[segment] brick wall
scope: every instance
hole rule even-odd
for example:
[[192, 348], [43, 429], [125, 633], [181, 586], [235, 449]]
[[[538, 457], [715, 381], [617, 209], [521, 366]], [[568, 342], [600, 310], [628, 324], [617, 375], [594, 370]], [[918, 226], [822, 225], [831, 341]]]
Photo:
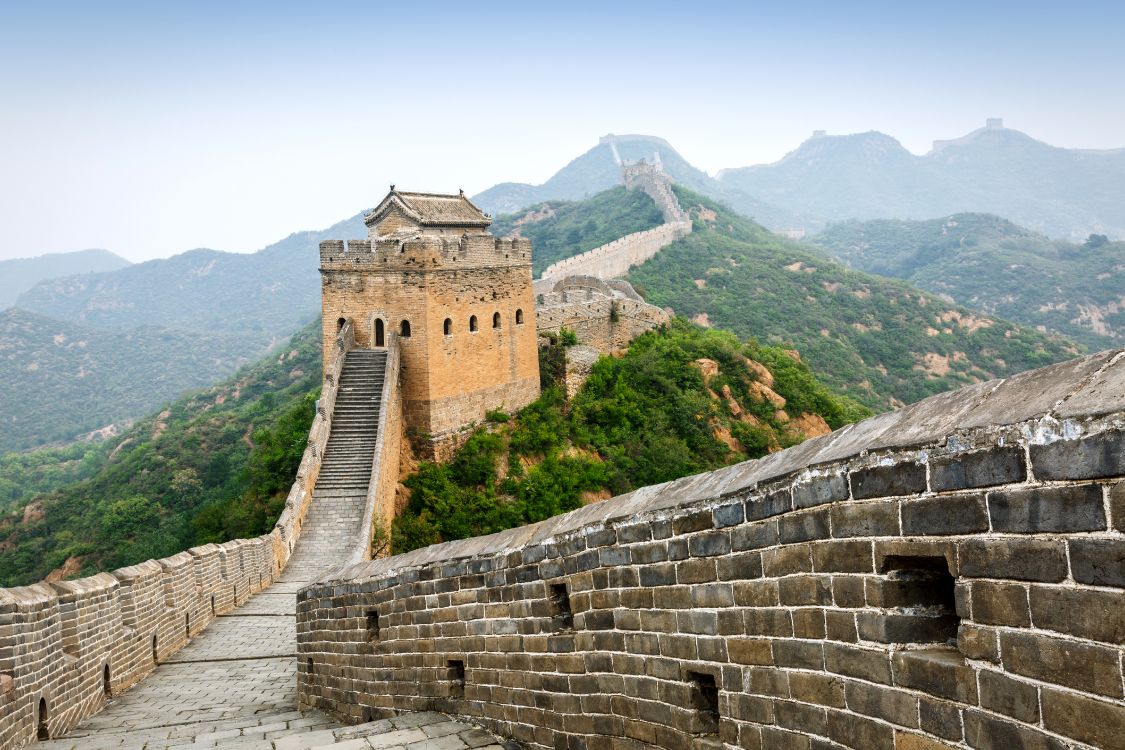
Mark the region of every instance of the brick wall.
[[556, 279], [570, 275], [589, 275], [605, 279], [624, 276], [632, 266], [639, 265], [652, 257], [664, 247], [689, 234], [692, 228], [690, 220], [662, 224], [652, 229], [630, 234], [584, 253], [564, 259], [546, 268], [540, 276], [544, 279]]
[[0, 590], [0, 748], [18, 747], [35, 742], [42, 732], [55, 738], [104, 706], [107, 699], [138, 682], [200, 632], [216, 616], [229, 611], [275, 579], [285, 567], [308, 509], [327, 438], [343, 354], [353, 343], [350, 325], [334, 339], [333, 359], [326, 370], [320, 405], [310, 432], [308, 444], [284, 508], [272, 532], [259, 537], [197, 547], [180, 554], [81, 579]]
[[356, 721], [401, 710], [437, 709], [471, 718], [532, 748], [836, 748], [873, 749], [1122, 747], [1125, 743], [1125, 686], [1122, 674], [1125, 602], [1125, 353], [1105, 353], [927, 399], [756, 461], [640, 490], [528, 527], [356, 565], [302, 591], [298, 598], [299, 702]]

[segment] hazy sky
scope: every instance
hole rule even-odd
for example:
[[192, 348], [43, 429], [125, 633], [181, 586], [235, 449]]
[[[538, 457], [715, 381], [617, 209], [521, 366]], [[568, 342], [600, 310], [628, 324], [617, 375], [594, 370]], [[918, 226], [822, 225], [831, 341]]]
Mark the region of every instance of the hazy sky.
[[1111, 2], [895, 3], [517, 2], [312, 2], [70, 3], [45, 1], [5, 5], [0, 35], [0, 259], [101, 246], [138, 261], [202, 246], [235, 251], [252, 251], [299, 229], [322, 228], [376, 203], [391, 181], [406, 189], [477, 192], [499, 181], [541, 182], [608, 132], [657, 134], [668, 139], [688, 160], [707, 171], [777, 160], [817, 128], [836, 134], [880, 129], [920, 154], [933, 139], [961, 136], [991, 116], [1057, 146], [1102, 148], [1125, 146], [1125, 66], [1120, 53], [1125, 4]]

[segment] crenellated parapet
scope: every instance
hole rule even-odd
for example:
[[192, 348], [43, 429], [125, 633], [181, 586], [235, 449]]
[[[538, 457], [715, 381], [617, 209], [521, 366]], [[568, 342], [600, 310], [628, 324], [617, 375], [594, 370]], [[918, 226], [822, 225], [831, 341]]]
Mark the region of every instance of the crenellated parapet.
[[71, 581], [49, 582], [0, 590], [0, 748], [22, 747], [42, 738], [59, 736], [104, 707], [107, 701], [140, 681], [205, 629], [218, 616], [229, 612], [280, 576], [289, 559], [307, 513], [330, 429], [330, 420], [344, 354], [354, 343], [351, 326], [344, 326], [336, 338], [336, 354], [326, 371], [321, 400], [329, 409], [317, 412], [297, 475], [279, 519], [269, 535], [199, 546], [178, 554]]
[[299, 703], [353, 720], [403, 711], [438, 710], [470, 718], [528, 748], [895, 748], [1119, 748], [1125, 727], [1125, 352], [1107, 352], [930, 398], [762, 458], [636, 491], [536, 524], [485, 537], [455, 541], [343, 569], [298, 594]]
[[398, 239], [391, 238], [356, 240], [329, 240], [320, 242], [320, 267], [322, 271], [379, 271], [456, 270], [473, 266], [502, 267], [525, 266], [531, 264], [531, 242], [525, 238], [497, 238], [487, 234], [467, 234], [457, 237], [419, 235]]

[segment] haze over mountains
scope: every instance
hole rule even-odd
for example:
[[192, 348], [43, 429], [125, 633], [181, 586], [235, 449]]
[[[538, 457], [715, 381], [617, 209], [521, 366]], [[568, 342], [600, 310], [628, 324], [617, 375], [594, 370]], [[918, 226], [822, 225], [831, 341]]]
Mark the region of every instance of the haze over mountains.
[[21, 294], [45, 279], [68, 275], [117, 270], [129, 265], [129, 261], [104, 249], [91, 249], [65, 253], [57, 253], [0, 261], [0, 310], [12, 305]]
[[[1057, 148], [991, 120], [989, 126], [952, 141], [942, 142], [923, 157], [908, 152], [894, 137], [876, 132], [838, 136], [817, 134], [775, 164], [725, 169], [712, 177], [691, 166], [664, 140], [648, 136], [616, 136], [616, 146], [623, 160], [650, 159], [658, 152], [665, 170], [682, 184], [725, 203], [773, 230], [796, 229], [815, 232], [833, 221], [882, 218], [929, 219], [960, 212], [990, 212], [1049, 236], [1081, 240], [1093, 232], [1125, 239], [1125, 202], [1121, 199], [1125, 178], [1125, 149], [1095, 151]], [[507, 213], [543, 200], [584, 198], [617, 183], [611, 146], [604, 141], [563, 168], [542, 186], [503, 182], [473, 197], [483, 209]]]
[[[321, 239], [365, 237], [361, 215], [353, 215], [324, 230], [295, 233], [252, 255], [201, 249], [135, 265], [100, 250], [0, 264], [0, 270], [30, 264], [43, 280], [20, 294], [0, 329], [0, 347], [7, 386], [0, 400], [7, 416], [0, 451], [62, 440], [146, 413], [187, 388], [200, 387], [258, 357], [316, 315], [319, 305], [318, 244]], [[483, 208], [500, 215], [548, 200], [582, 201], [620, 183], [619, 161], [656, 160], [679, 183], [775, 230], [813, 230], [845, 219], [878, 216], [945, 216], [957, 210], [992, 211], [1043, 233], [1082, 238], [1091, 233], [1125, 237], [1125, 151], [1080, 151], [1055, 148], [1013, 130], [996, 127], [979, 130], [920, 157], [909, 153], [891, 137], [876, 133], [813, 137], [776, 164], [727, 170], [713, 177], [691, 165], [664, 139], [629, 134], [604, 139], [539, 186], [502, 182], [473, 198]], [[1117, 338], [1125, 303], [1114, 289], [1121, 270], [1120, 245], [1111, 242], [1097, 250], [1054, 240], [999, 220], [962, 223], [955, 248], [944, 224], [834, 225], [802, 252], [834, 256], [858, 269], [900, 277], [966, 306], [1102, 348]], [[605, 202], [558, 205], [558, 220], [541, 224], [536, 267], [655, 222], [645, 207], [622, 203], [618, 214], [607, 213]], [[661, 290], [660, 302], [692, 316], [726, 302], [714, 268], [685, 268], [689, 256], [672, 256], [653, 266], [706, 282], [707, 288]], [[910, 375], [914, 362], [903, 361], [894, 376], [873, 368], [873, 361], [863, 365], [874, 385], [865, 400], [873, 406], [914, 398], [938, 386]], [[751, 334], [752, 315], [714, 321]], [[86, 402], [114, 397], [123, 407], [98, 411]], [[977, 364], [980, 373], [1007, 371], [1016, 362]], [[1080, 258], [1089, 293], [1068, 270]], [[8, 273], [0, 293], [29, 284]], [[515, 218], [500, 216], [496, 231], [511, 230]], [[864, 312], [855, 325], [868, 327], [878, 322]], [[1070, 346], [1061, 341], [1050, 347], [1054, 359]], [[160, 349], [138, 348], [137, 342], [165, 342]], [[959, 272], [959, 265], [971, 261], [974, 273]], [[32, 382], [36, 397], [20, 401]], [[829, 344], [818, 339], [804, 344], [815, 349]], [[130, 374], [126, 392], [118, 373]], [[1040, 344], [1028, 341], [1027, 359]], [[774, 341], [787, 338], [776, 328]]]

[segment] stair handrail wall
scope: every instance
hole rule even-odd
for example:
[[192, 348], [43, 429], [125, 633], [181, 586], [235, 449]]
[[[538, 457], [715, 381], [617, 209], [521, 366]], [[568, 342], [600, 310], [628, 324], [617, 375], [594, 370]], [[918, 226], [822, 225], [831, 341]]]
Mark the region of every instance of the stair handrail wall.
[[[35, 743], [44, 728], [48, 737], [57, 737], [104, 708], [108, 699], [135, 685], [207, 627], [213, 619], [238, 607], [277, 578], [287, 564], [307, 513], [325, 449], [344, 356], [355, 345], [352, 323], [348, 320], [337, 335], [333, 359], [326, 371], [321, 396], [299, 468], [284, 508], [271, 532], [259, 537], [198, 546], [169, 557], [69, 581], [43, 581], [27, 586], [0, 589], [0, 748], [15, 748]], [[40, 716], [40, 701], [47, 710]]]
[[380, 398], [380, 410], [377, 426], [376, 442], [363, 520], [360, 528], [361, 538], [346, 563], [350, 565], [370, 560], [372, 539], [378, 523], [380, 534], [389, 536], [391, 522], [395, 511], [394, 502], [399, 473], [401, 441], [401, 416], [402, 410], [401, 393], [400, 343], [398, 333], [390, 332], [387, 338], [384, 378]]

